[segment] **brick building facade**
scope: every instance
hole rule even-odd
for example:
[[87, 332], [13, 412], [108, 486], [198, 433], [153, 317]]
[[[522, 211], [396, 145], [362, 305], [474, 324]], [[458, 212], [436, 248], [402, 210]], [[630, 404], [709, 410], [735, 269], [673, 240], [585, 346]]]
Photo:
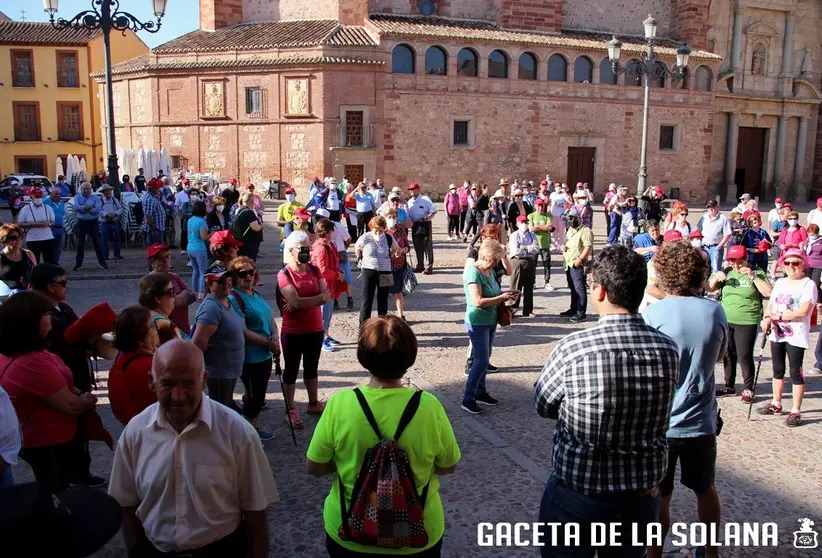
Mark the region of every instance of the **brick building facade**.
[[693, 48], [686, 81], [653, 83], [648, 142], [648, 180], [687, 200], [700, 200], [716, 194], [735, 196], [743, 190], [769, 198], [780, 192], [803, 199], [821, 178], [822, 130], [817, 125], [820, 104], [819, 81], [813, 70], [822, 52], [814, 31], [822, 24], [822, 6], [813, 0], [766, 0], [736, 4], [729, 0], [319, 0], [200, 0], [201, 29], [161, 45], [150, 53], [115, 67], [114, 97], [117, 144], [134, 148], [167, 148], [176, 166], [255, 182], [274, 179], [303, 188], [314, 175], [382, 177], [389, 186], [420, 182], [431, 192], [442, 194], [450, 183], [467, 179], [494, 184], [500, 177], [537, 179], [548, 173], [560, 181], [589, 181], [599, 193], [610, 181], [636, 185], [642, 127], [643, 87], [623, 75], [613, 76], [605, 45], [613, 33], [623, 41], [622, 62], [643, 52], [642, 21], [650, 11], [659, 20], [657, 54], [671, 68], [681, 40]]

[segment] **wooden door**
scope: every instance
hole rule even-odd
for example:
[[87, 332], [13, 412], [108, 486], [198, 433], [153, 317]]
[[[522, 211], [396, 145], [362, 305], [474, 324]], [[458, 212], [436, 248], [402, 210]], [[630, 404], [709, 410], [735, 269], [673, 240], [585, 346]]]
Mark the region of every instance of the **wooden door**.
[[595, 191], [594, 184], [594, 176], [595, 148], [583, 147], [568, 147], [568, 158], [567, 183], [573, 192], [577, 182], [588, 183], [591, 191]]
[[364, 170], [363, 165], [344, 165], [344, 174], [348, 176], [349, 182], [355, 186], [363, 180]]
[[763, 196], [762, 187], [767, 128], [739, 127], [738, 138], [737, 163], [735, 173], [737, 180], [738, 194], [749, 193], [752, 197]]

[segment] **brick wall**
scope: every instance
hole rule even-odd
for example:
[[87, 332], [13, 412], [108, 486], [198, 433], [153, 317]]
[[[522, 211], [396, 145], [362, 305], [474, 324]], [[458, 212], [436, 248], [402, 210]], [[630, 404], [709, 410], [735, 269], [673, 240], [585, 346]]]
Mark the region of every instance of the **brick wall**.
[[563, 27], [569, 29], [597, 30], [620, 35], [643, 36], [644, 31], [642, 23], [650, 13], [658, 20], [658, 36], [668, 36], [672, 4], [672, 0], [567, 0], [563, 6]]
[[242, 0], [200, 0], [200, 28], [203, 30], [214, 30], [229, 26], [243, 21], [243, 4]]
[[532, 30], [554, 32], [560, 32], [562, 25], [563, 0], [498, 0], [498, 23], [504, 28], [511, 29]]
[[670, 34], [674, 37], [688, 43], [692, 49], [702, 49], [707, 48], [708, 19], [710, 0], [672, 0], [671, 15], [672, 13]]
[[820, 106], [818, 113], [815, 149], [813, 160], [812, 177], [812, 183], [811, 190], [814, 196], [822, 195], [822, 106]]

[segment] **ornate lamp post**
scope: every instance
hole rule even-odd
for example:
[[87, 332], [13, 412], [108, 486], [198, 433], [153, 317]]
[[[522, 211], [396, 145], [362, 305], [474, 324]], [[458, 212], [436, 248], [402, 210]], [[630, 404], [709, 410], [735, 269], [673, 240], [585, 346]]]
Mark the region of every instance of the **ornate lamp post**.
[[677, 50], [677, 65], [672, 71], [664, 63], [659, 63], [654, 49], [657, 27], [657, 22], [650, 14], [647, 19], [643, 21], [647, 46], [646, 51], [641, 53], [640, 60], [630, 59], [624, 67], [619, 62], [622, 44], [615, 36], [608, 44], [609, 57], [615, 74], [625, 74], [634, 79], [644, 79], [644, 98], [641, 155], [638, 177], [638, 194], [641, 195], [646, 190], [647, 168], [646, 161], [649, 112], [649, 97], [651, 83], [667, 77], [671, 78], [674, 83], [678, 83], [686, 77], [688, 61], [691, 50], [686, 44], [682, 44]]
[[92, 9], [81, 12], [68, 20], [61, 18], [54, 19], [58, 8], [58, 0], [43, 0], [44, 10], [49, 14], [51, 23], [55, 29], [75, 28], [93, 31], [99, 29], [103, 32], [104, 42], [106, 85], [106, 99], [108, 158], [108, 183], [119, 192], [119, 176], [114, 127], [110, 35], [112, 30], [123, 32], [130, 29], [135, 32], [143, 30], [153, 34], [161, 28], [161, 18], [165, 15], [167, 0], [152, 0], [154, 14], [157, 18], [156, 22], [151, 21], [144, 23], [128, 12], [120, 11], [119, 0], [93, 0]]

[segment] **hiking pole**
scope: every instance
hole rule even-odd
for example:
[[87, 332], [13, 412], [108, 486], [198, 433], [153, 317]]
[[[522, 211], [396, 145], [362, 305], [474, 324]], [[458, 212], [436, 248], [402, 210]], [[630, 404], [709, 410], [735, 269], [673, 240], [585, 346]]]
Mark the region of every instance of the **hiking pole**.
[[285, 391], [281, 366], [279, 356], [277, 356], [275, 362], [275, 374], [279, 377], [280, 383], [285, 405], [286, 410], [286, 414], [290, 428], [293, 441], [296, 449], [297, 445], [295, 431], [290, 413], [290, 409]]
[[760, 345], [760, 350], [754, 378], [751, 401], [748, 410], [747, 419], [749, 422], [754, 402], [755, 396], [759, 373], [761, 368], [762, 360], [770, 329], [769, 327], [768, 330], [763, 330], [762, 341]]

